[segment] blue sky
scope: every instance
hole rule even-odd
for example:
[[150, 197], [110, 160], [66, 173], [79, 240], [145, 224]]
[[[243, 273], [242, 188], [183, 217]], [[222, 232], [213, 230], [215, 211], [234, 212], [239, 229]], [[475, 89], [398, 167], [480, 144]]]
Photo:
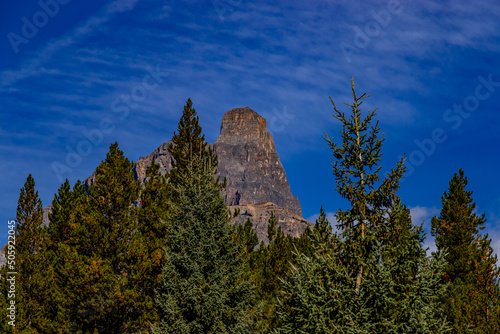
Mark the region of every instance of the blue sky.
[[405, 151], [408, 157], [409, 169], [399, 194], [411, 209], [415, 223], [439, 213], [440, 199], [454, 173], [463, 167], [479, 213], [486, 213], [486, 230], [493, 239], [495, 250], [500, 250], [500, 181], [498, 177], [500, 125], [500, 4], [496, 1], [349, 1], [277, 1], [273, 2], [234, 0], [176, 1], [127, 0], [82, 2], [69, 0], [9, 1], [0, 3], [0, 126], [1, 186], [0, 211], [5, 233], [0, 231], [0, 243], [6, 239], [7, 220], [14, 217], [19, 191], [29, 173], [33, 174], [44, 206], [48, 205], [65, 177], [73, 183], [88, 176], [105, 156], [110, 143], [117, 141], [130, 160], [138, 160], [172, 137], [186, 100], [190, 96], [198, 112], [207, 141], [213, 142], [218, 136], [222, 115], [231, 108], [248, 106], [267, 119], [293, 192], [301, 201], [305, 218], [313, 220], [321, 205], [330, 213], [347, 204], [335, 193], [335, 183], [331, 170], [331, 151], [324, 140], [324, 133], [338, 139], [339, 123], [332, 116], [331, 96], [338, 106], [351, 101], [350, 78], [354, 75], [357, 92], [371, 94], [364, 104], [365, 110], [378, 107], [378, 118], [385, 137], [383, 171], [387, 171]]

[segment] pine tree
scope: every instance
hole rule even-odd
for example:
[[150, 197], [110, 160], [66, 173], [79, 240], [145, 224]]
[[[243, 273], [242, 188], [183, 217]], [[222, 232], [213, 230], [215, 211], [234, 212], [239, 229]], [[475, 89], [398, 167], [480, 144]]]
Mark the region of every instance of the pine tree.
[[421, 227], [412, 226], [408, 210], [396, 202], [389, 218], [392, 222], [392, 245], [384, 245], [380, 242], [375, 242], [369, 258], [365, 262], [367, 269], [359, 290], [356, 289], [356, 275], [351, 275], [349, 266], [345, 265], [344, 256], [345, 246], [336, 234], [321, 234], [318, 229], [312, 230], [311, 237], [315, 246], [314, 253], [311, 257], [303, 253], [298, 253], [298, 259], [292, 267], [291, 279], [282, 281], [282, 291], [277, 308], [278, 322], [277, 333], [446, 333], [447, 324], [443, 316], [435, 306], [435, 300], [444, 294], [445, 287], [441, 284], [439, 276], [446, 262], [441, 256], [434, 260], [425, 257], [425, 251], [422, 246], [423, 236]]
[[453, 325], [454, 333], [466, 333], [469, 329], [474, 333], [491, 333], [500, 331], [500, 271], [496, 264], [497, 259], [490, 244], [491, 242], [486, 233], [483, 237], [480, 233], [486, 221], [484, 213], [480, 215], [474, 213], [476, 206], [472, 198], [472, 191], [465, 190], [468, 181], [461, 168], [449, 182], [449, 190], [442, 195], [442, 207], [440, 215], [432, 218], [432, 234], [435, 238], [437, 250], [446, 250], [447, 265], [445, 271], [444, 280], [451, 283], [447, 295], [445, 305], [446, 311]]
[[101, 267], [97, 271], [97, 262], [92, 266], [93, 255], [97, 241], [92, 232], [97, 228], [93, 217], [85, 187], [79, 180], [72, 189], [67, 179], [54, 197], [49, 218], [48, 236], [44, 252], [51, 271], [50, 275], [51, 279], [49, 287], [50, 294], [46, 300], [46, 307], [47, 323], [42, 332], [65, 332], [84, 333], [92, 331], [86, 324], [94, 312], [85, 310], [85, 305], [95, 286], [104, 283], [100, 276], [106, 267]]
[[139, 231], [142, 238], [141, 244], [145, 246], [143, 257], [138, 264], [142, 272], [142, 290], [149, 303], [153, 306], [149, 316], [149, 321], [153, 324], [157, 324], [159, 320], [157, 311], [154, 306], [155, 290], [160, 286], [161, 280], [161, 273], [165, 258], [165, 254], [164, 249], [165, 245], [166, 227], [165, 222], [167, 220], [170, 207], [169, 202], [169, 186], [166, 176], [161, 174], [158, 164], [154, 163], [146, 171], [147, 178], [144, 184], [144, 188], [141, 193], [141, 205], [139, 211]]
[[37, 286], [37, 279], [40, 279], [40, 254], [42, 249], [43, 237], [42, 227], [43, 221], [43, 207], [37, 191], [35, 191], [35, 183], [33, 178], [30, 173], [24, 186], [21, 191], [18, 203], [17, 212], [16, 255], [18, 265], [19, 279], [17, 287], [19, 288], [19, 295], [18, 304], [20, 311], [18, 315], [20, 321], [19, 328], [29, 328], [39, 315], [41, 311], [41, 306], [36, 302]]
[[[48, 257], [53, 268], [53, 293], [48, 304], [48, 309], [60, 327], [49, 329], [44, 332], [99, 333], [148, 333], [150, 327], [157, 319], [153, 301], [154, 282], [158, 279], [151, 276], [153, 264], [158, 260], [151, 251], [156, 242], [147, 243], [157, 236], [152, 234], [155, 227], [150, 225], [140, 226], [137, 210], [134, 204], [139, 198], [140, 184], [135, 181], [132, 169], [133, 165], [124, 155], [116, 143], [111, 145], [105, 160], [97, 167], [95, 183], [86, 190], [84, 186], [79, 182], [71, 189], [69, 182], [65, 182], [54, 199], [49, 228]], [[147, 205], [142, 218], [150, 212]]]
[[223, 188], [216, 176], [217, 156], [208, 147], [204, 140], [195, 110], [191, 108], [192, 102], [188, 100], [176, 134], [173, 139], [175, 146], [170, 147], [174, 160], [174, 169], [168, 174], [172, 192], [170, 203], [171, 208], [166, 225], [166, 248], [161, 287], [158, 290], [156, 300], [160, 315], [160, 324], [153, 327], [153, 333], [249, 333], [248, 320], [252, 297], [249, 291], [251, 284], [242, 280], [245, 263], [243, 259], [243, 245], [235, 241], [235, 226], [229, 223], [230, 215], [220, 194]]
[[314, 254], [315, 249], [317, 245], [315, 243], [317, 239], [312, 237], [313, 231], [318, 232], [320, 237], [320, 241], [325, 242], [331, 237], [332, 233], [332, 227], [329, 222], [324, 211], [321, 205], [319, 217], [317, 218], [313, 228], [307, 226], [305, 230], [299, 238], [296, 238], [294, 243], [298, 253], [304, 254], [310, 257]]
[[258, 328], [266, 332], [275, 328], [277, 319], [275, 314], [276, 298], [279, 292], [281, 283], [281, 279], [285, 279], [293, 259], [294, 239], [290, 236], [284, 234], [280, 226], [278, 226], [276, 217], [272, 211], [269, 219], [267, 233], [269, 242], [267, 246], [262, 242], [259, 248], [254, 255], [253, 265], [253, 269], [255, 273], [258, 299], [262, 301], [263, 305], [262, 319], [259, 320]]
[[253, 223], [248, 218], [243, 225], [237, 225], [236, 232], [236, 236], [235, 236], [238, 240], [238, 242], [244, 245], [244, 250], [246, 258], [250, 259], [250, 255], [258, 244], [258, 237], [253, 228]]
[[[217, 160], [205, 140], [205, 137], [199, 124], [199, 118], [196, 111], [192, 106], [192, 102], [189, 97], [184, 107], [183, 114], [178, 124], [178, 132], [173, 134], [172, 143], [168, 148], [174, 159], [173, 168], [168, 175], [170, 184], [175, 185], [182, 185], [184, 180], [183, 177], [188, 173], [187, 168], [192, 168], [194, 163], [199, 163], [205, 159], [209, 159], [213, 165], [213, 169], [217, 167]], [[199, 156], [198, 160], [195, 156]], [[173, 193], [175, 194], [175, 189]]]
[[[15, 236], [7, 246], [6, 256], [12, 251], [15, 255], [14, 264], [3, 267], [0, 274], [2, 278], [0, 289], [4, 298], [8, 297], [6, 293], [10, 283], [5, 279], [15, 279], [15, 298], [10, 298], [5, 301], [15, 300], [16, 316], [15, 327], [7, 326], [3, 328], [6, 332], [17, 332], [22, 331], [35, 332], [43, 321], [44, 301], [40, 299], [45, 295], [44, 286], [46, 279], [44, 275], [44, 261], [42, 252], [45, 235], [45, 229], [43, 225], [43, 208], [42, 203], [35, 188], [35, 181], [30, 173], [20, 193], [17, 209]], [[7, 272], [14, 272], [17, 274], [7, 274]], [[5, 315], [4, 322], [9, 319]]]
[[104, 333], [126, 333], [147, 332], [156, 317], [152, 297], [143, 283], [151, 278], [146, 276], [151, 262], [147, 240], [144, 236], [139, 225], [138, 210], [135, 206], [136, 201], [140, 199], [140, 183], [135, 180], [132, 170], [134, 164], [124, 156], [117, 143], [113, 143], [110, 148], [105, 160], [97, 167], [95, 182], [89, 189], [89, 202], [97, 225], [93, 233], [99, 246], [92, 255], [91, 265], [97, 264], [106, 270], [102, 274], [103, 285], [93, 290], [91, 296], [88, 300], [88, 309], [97, 309], [90, 325]]

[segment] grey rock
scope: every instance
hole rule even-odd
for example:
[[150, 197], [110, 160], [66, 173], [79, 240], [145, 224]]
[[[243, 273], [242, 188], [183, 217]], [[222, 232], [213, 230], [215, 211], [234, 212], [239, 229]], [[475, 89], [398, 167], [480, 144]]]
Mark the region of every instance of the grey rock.
[[269, 241], [268, 239], [267, 232], [268, 222], [272, 211], [276, 218], [278, 227], [279, 225], [283, 232], [294, 237], [299, 237], [305, 230], [308, 225], [312, 227], [314, 225], [300, 216], [293, 213], [271, 202], [262, 202], [264, 203], [259, 203], [243, 205], [236, 205], [228, 206], [232, 213], [239, 209], [240, 214], [231, 220], [235, 223], [244, 224], [248, 218], [252, 222], [254, 230], [259, 238], [259, 242], [262, 241], [267, 245]]
[[293, 195], [287, 180], [286, 174], [275, 147], [273, 137], [267, 130], [267, 121], [249, 107], [231, 109], [223, 116], [220, 135], [214, 144], [214, 150], [217, 154], [219, 163], [218, 170], [221, 178], [226, 177], [227, 185], [225, 200], [228, 205], [242, 205], [263, 202], [272, 202], [297, 215], [302, 216], [301, 206], [297, 197]]

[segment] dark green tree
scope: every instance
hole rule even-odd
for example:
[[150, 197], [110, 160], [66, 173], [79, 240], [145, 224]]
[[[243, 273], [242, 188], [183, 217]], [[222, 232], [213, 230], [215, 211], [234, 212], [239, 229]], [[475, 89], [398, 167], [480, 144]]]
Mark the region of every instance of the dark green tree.
[[499, 283], [500, 271], [496, 264], [497, 259], [493, 252], [488, 235], [481, 235], [480, 231], [484, 229], [485, 217], [484, 213], [480, 215], [474, 212], [476, 207], [472, 197], [472, 191], [465, 190], [468, 182], [461, 168], [449, 182], [449, 190], [442, 195], [442, 207], [440, 215], [431, 219], [432, 228], [431, 232], [435, 239], [438, 250], [446, 250], [447, 265], [443, 279], [450, 283], [444, 306], [456, 333], [466, 333], [470, 330], [474, 333], [492, 333], [500, 331], [500, 288]]
[[168, 175], [172, 190], [171, 201], [171, 208], [166, 225], [165, 263], [163, 268], [162, 281], [156, 299], [160, 316], [160, 324], [153, 327], [153, 333], [248, 333], [250, 329], [251, 283], [242, 280], [245, 266], [243, 244], [237, 242], [235, 226], [229, 223], [230, 215], [220, 194], [223, 187], [216, 176], [217, 157], [204, 141], [195, 111], [191, 108], [192, 102], [188, 100], [179, 124], [178, 133], [174, 134], [171, 150], [174, 160], [174, 169]]
[[140, 226], [135, 202], [139, 199], [140, 184], [136, 182], [132, 171], [133, 165], [124, 155], [116, 143], [111, 145], [105, 160], [96, 169], [95, 180], [88, 190], [79, 182], [72, 189], [67, 181], [63, 185], [54, 199], [50, 221], [47, 248], [47, 256], [53, 268], [53, 292], [47, 306], [59, 327], [46, 330], [45, 332], [97, 333], [146, 333], [157, 318], [153, 301], [154, 279], [151, 275], [151, 265], [156, 261], [148, 243], [152, 238], [152, 226]]
[[[20, 192], [17, 208], [16, 223], [14, 238], [10, 238], [5, 248], [6, 256], [13, 255], [15, 259], [2, 268], [0, 273], [1, 277], [0, 289], [4, 302], [15, 301], [16, 311], [15, 328], [7, 324], [8, 318], [3, 314], [3, 332], [37, 332], [43, 322], [44, 308], [44, 303], [42, 299], [46, 294], [44, 290], [46, 279], [44, 275], [44, 260], [42, 252], [45, 238], [45, 229], [43, 225], [43, 208], [42, 203], [35, 188], [35, 181], [30, 173]], [[8, 298], [7, 292], [11, 283], [5, 279], [15, 279], [15, 298]], [[8, 305], [2, 304], [2, 312], [6, 307]], [[16, 274], [6, 274], [12, 271]]]
[[95, 221], [97, 225], [92, 233], [98, 246], [92, 255], [94, 259], [90, 264], [99, 263], [107, 270], [101, 274], [106, 285], [93, 290], [87, 300], [88, 306], [86, 310], [97, 309], [89, 325], [103, 333], [128, 333], [147, 332], [156, 319], [156, 314], [151, 293], [144, 284], [150, 280], [149, 274], [151, 259], [150, 249], [147, 243], [151, 238], [144, 235], [152, 230], [149, 226], [144, 229], [139, 225], [138, 210], [135, 206], [136, 201], [140, 199], [141, 184], [135, 180], [133, 172], [134, 163], [128, 160], [119, 148], [117, 143], [113, 143], [110, 148], [105, 160], [96, 169], [94, 184], [89, 187], [89, 200]]
[[258, 244], [258, 237], [253, 229], [253, 225], [249, 218], [247, 219], [244, 225], [237, 225], [236, 230], [236, 237], [238, 240], [238, 242], [244, 245], [245, 255], [246, 258], [250, 258], [250, 254], [255, 250], [255, 248]]
[[[183, 114], [178, 124], [177, 133], [173, 134], [172, 142], [168, 148], [174, 159], [173, 168], [168, 175], [170, 184], [175, 185], [182, 185], [184, 176], [188, 173], [185, 169], [193, 167], [193, 163], [199, 163], [204, 159], [209, 159], [215, 168], [217, 167], [217, 160], [211, 149], [209, 148], [209, 144], [205, 142], [205, 137], [199, 124], [199, 118], [196, 111], [192, 106], [192, 102], [189, 97], [184, 107]], [[175, 190], [173, 193], [175, 199]]]
[[17, 269], [19, 274], [18, 278], [17, 287], [19, 289], [18, 298], [18, 303], [19, 311], [18, 315], [20, 328], [30, 328], [32, 324], [38, 320], [42, 311], [42, 307], [36, 297], [40, 287], [37, 281], [41, 278], [41, 272], [42, 268], [40, 266], [42, 246], [44, 235], [42, 226], [43, 222], [43, 206], [41, 201], [38, 196], [38, 191], [35, 191], [35, 182], [30, 173], [24, 186], [21, 190], [18, 202], [17, 211], [16, 249]]
[[[165, 257], [165, 238], [167, 229], [165, 223], [168, 219], [168, 215], [170, 207], [169, 202], [169, 185], [167, 181], [167, 177], [160, 172], [160, 166], [154, 162], [146, 171], [147, 178], [142, 191], [140, 200], [141, 204], [139, 212], [139, 231], [142, 237], [141, 244], [145, 247], [142, 258], [139, 259], [138, 267], [141, 267], [142, 277], [142, 285], [140, 288], [150, 304], [154, 305], [155, 291], [160, 285], [161, 281], [161, 275]], [[150, 312], [149, 321], [154, 324], [157, 324], [159, 320], [155, 306]]]
[[345, 243], [335, 234], [323, 235], [316, 229], [312, 230], [311, 237], [315, 246], [313, 256], [297, 253], [298, 259], [292, 267], [291, 279], [283, 281], [282, 291], [277, 308], [279, 321], [277, 332], [284, 333], [445, 333], [447, 324], [435, 303], [436, 299], [443, 295], [445, 288], [441, 283], [440, 278], [445, 262], [442, 257], [435, 260], [425, 257], [425, 251], [422, 246], [423, 236], [421, 232], [422, 227], [411, 226], [408, 209], [396, 202], [390, 215], [393, 228], [389, 232], [393, 238], [390, 244], [374, 243], [370, 257], [365, 260], [367, 269], [360, 288], [356, 291], [356, 276], [350, 273], [351, 268], [344, 262]]

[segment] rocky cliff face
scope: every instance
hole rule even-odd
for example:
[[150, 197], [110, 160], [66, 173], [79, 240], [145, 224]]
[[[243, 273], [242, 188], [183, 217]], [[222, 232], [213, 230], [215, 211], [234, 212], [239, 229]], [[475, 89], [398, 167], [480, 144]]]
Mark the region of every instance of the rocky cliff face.
[[294, 237], [299, 237], [305, 230], [308, 225], [313, 226], [313, 224], [299, 216], [271, 202], [264, 202], [252, 204], [228, 206], [232, 213], [233, 212], [238, 209], [241, 213], [232, 220], [240, 224], [244, 224], [247, 219], [250, 219], [253, 225], [254, 230], [259, 238], [259, 242], [263, 241], [267, 246], [268, 242], [267, 230], [268, 222], [272, 211], [276, 218], [278, 227], [279, 225], [283, 232]]
[[301, 206], [297, 197], [292, 194], [287, 179], [286, 174], [276, 150], [272, 136], [267, 130], [267, 121], [251, 109], [247, 107], [231, 109], [222, 117], [221, 132], [214, 144], [214, 149], [217, 154], [219, 163], [218, 170], [221, 176], [227, 178], [226, 201], [227, 205], [242, 205], [263, 202], [271, 202], [297, 215], [302, 216]]
[[168, 150], [168, 148], [172, 141], [168, 141], [159, 146], [156, 150], [152, 152], [146, 157], [142, 157], [137, 161], [133, 170], [135, 175], [136, 180], [140, 180], [143, 184], [146, 178], [146, 168], [154, 162], [160, 164], [160, 173], [164, 174], [172, 169], [172, 165], [174, 161], [173, 157]]

